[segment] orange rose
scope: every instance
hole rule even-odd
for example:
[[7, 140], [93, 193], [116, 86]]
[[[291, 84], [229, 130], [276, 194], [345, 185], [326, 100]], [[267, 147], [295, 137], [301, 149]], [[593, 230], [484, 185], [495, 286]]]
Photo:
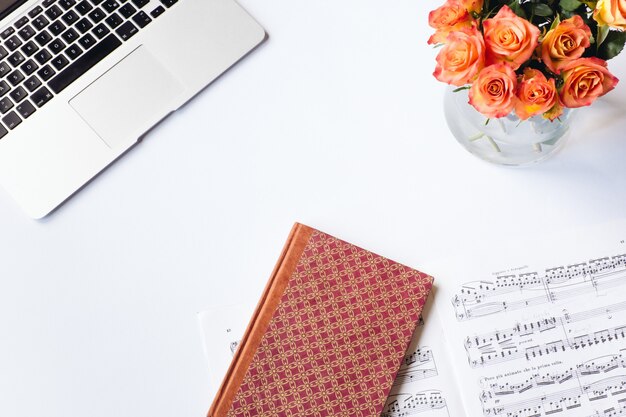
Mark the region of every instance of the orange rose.
[[471, 82], [477, 75], [484, 66], [485, 60], [485, 48], [482, 36], [476, 28], [473, 27], [450, 33], [445, 44], [437, 56], [437, 65], [433, 75], [440, 81], [457, 86], [462, 86]]
[[553, 72], [558, 74], [563, 66], [569, 62], [582, 56], [586, 48], [590, 46], [591, 31], [578, 14], [571, 18], [563, 21], [553, 29], [547, 32], [541, 44], [541, 57], [546, 66]]
[[560, 90], [560, 96], [563, 103], [566, 107], [574, 108], [587, 106], [593, 103], [598, 97], [602, 96], [612, 90], [617, 84], [619, 80], [608, 71], [607, 62], [595, 57], [590, 58], [579, 58], [578, 60], [572, 61], [562, 68], [563, 85]]
[[487, 65], [501, 62], [506, 63], [516, 70], [525, 62], [529, 59], [537, 46], [540, 33], [539, 29], [528, 21], [517, 16], [509, 7], [505, 5], [499, 11], [496, 16], [483, 22], [485, 44], [487, 49], [486, 59]]
[[[524, 120], [537, 115], [546, 113], [556, 105], [558, 105], [558, 95], [554, 78], [547, 80], [544, 74], [538, 70], [527, 68], [524, 72], [523, 77], [517, 88], [517, 101], [515, 105], [515, 112], [520, 119]], [[560, 115], [560, 112], [551, 112], [548, 117], [552, 120]]]
[[599, 0], [596, 5], [596, 7], [593, 15], [595, 20], [597, 21], [599, 25], [603, 26], [607, 25], [621, 30], [626, 30], [626, 0]]
[[487, 117], [494, 118], [504, 117], [510, 113], [515, 106], [516, 100], [515, 91], [516, 93], [517, 81], [516, 75], [511, 66], [501, 63], [486, 67], [481, 71], [469, 90], [469, 100], [470, 104]]
[[470, 13], [474, 12], [475, 13], [479, 13], [482, 11], [484, 0], [462, 0], [462, 2], [464, 6]]
[[464, 27], [470, 27], [474, 25], [474, 21], [465, 6], [457, 0], [448, 0], [444, 5], [430, 12], [429, 17], [429, 25], [437, 30], [428, 40], [428, 44], [444, 43], [447, 37], [450, 32], [459, 30]]

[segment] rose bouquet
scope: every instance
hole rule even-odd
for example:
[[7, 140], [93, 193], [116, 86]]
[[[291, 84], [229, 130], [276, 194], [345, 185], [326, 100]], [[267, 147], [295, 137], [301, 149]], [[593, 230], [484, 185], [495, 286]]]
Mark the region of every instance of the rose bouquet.
[[501, 118], [513, 112], [522, 120], [539, 115], [552, 121], [558, 118], [565, 108], [575, 108], [589, 105], [616, 86], [619, 80], [608, 71], [607, 61], [620, 53], [626, 41], [626, 0], [447, 0], [445, 4], [430, 13], [428, 22], [436, 31], [427, 42], [441, 47], [436, 59], [437, 63], [434, 75], [440, 81], [469, 90], [469, 103], [488, 118]]

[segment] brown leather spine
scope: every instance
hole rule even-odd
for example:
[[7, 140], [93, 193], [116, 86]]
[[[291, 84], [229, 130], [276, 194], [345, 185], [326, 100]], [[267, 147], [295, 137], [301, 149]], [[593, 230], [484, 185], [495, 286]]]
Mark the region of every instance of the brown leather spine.
[[208, 417], [226, 417], [232, 403], [271, 319], [274, 314], [290, 278], [295, 269], [304, 249], [315, 229], [296, 223], [292, 229], [285, 246], [253, 315], [222, 384], [208, 413]]

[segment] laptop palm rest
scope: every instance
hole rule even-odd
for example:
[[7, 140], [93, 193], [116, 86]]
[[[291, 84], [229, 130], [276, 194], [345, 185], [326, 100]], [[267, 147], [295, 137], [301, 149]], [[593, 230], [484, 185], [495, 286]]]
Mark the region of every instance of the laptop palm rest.
[[147, 47], [141, 45], [69, 101], [70, 105], [100, 137], [111, 149], [128, 148], [145, 132], [174, 109], [174, 101], [183, 91], [184, 87], [150, 52]]

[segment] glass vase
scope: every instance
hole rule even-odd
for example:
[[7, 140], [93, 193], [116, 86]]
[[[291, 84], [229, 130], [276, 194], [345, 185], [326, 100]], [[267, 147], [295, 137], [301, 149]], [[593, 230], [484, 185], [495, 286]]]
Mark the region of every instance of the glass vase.
[[455, 137], [468, 151], [482, 159], [496, 164], [516, 166], [532, 164], [544, 160], [562, 148], [566, 140], [571, 120], [572, 110], [566, 108], [562, 116], [552, 122], [540, 116], [532, 117], [524, 121], [512, 113], [505, 117], [489, 119], [469, 104], [468, 90], [454, 91], [455, 87], [450, 87], [445, 91], [444, 105], [446, 120], [451, 131]]

